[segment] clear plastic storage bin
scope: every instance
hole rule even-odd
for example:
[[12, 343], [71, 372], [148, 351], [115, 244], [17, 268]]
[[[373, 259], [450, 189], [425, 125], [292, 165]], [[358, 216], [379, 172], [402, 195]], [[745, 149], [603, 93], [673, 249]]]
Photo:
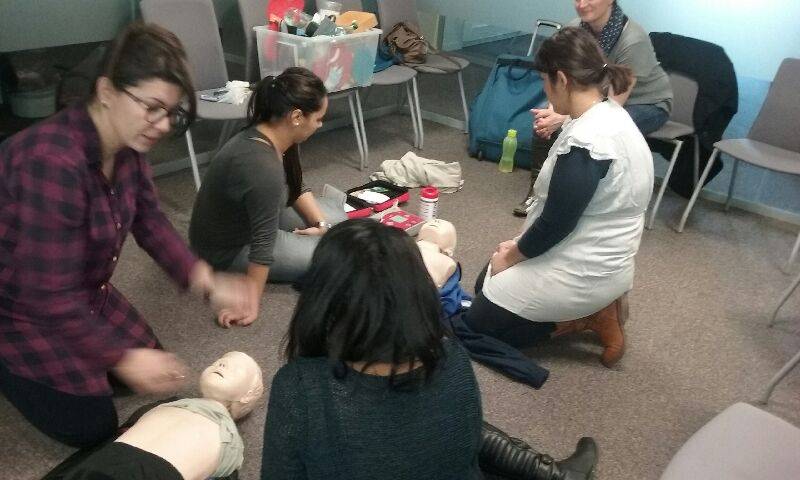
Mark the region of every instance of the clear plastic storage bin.
[[359, 86], [369, 86], [372, 82], [374, 65], [377, 52], [377, 45], [382, 30], [374, 29], [364, 32], [332, 37], [328, 36], [304, 37], [270, 30], [264, 26], [255, 27], [261, 78], [270, 75], [278, 75], [289, 67], [298, 66], [307, 68], [321, 78], [329, 92], [335, 92]]

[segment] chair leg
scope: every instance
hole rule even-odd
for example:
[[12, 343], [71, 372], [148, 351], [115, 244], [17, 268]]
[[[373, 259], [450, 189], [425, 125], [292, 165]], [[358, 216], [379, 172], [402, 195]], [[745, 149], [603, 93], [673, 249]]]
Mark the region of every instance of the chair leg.
[[360, 127], [363, 149], [364, 147], [364, 168], [368, 164], [369, 156], [369, 150], [365, 126], [361, 99], [360, 94], [360, 89], [356, 87], [355, 92], [355, 98], [357, 109], [357, 114]]
[[468, 108], [466, 100], [465, 91], [463, 81], [462, 71], [458, 71], [457, 75], [459, 84], [460, 92], [464, 114], [464, 134], [468, 133], [469, 125], [469, 115]]
[[419, 132], [419, 144], [418, 149], [422, 150], [424, 143], [424, 132], [423, 121], [419, 97], [419, 91], [417, 79], [415, 76], [412, 80], [412, 89], [414, 96], [414, 106], [416, 110], [417, 121]]
[[649, 220], [646, 226], [649, 230], [653, 228], [654, 221], [662, 199], [673, 170], [684, 141], [674, 139], [675, 148], [671, 157], [668, 167], [652, 209]]
[[800, 283], [800, 274], [795, 279], [791, 285], [784, 293], [782, 297], [774, 309], [767, 327], [772, 327], [776, 321], [777, 315], [780, 309], [797, 288]]
[[694, 139], [694, 154], [693, 177], [693, 186], [696, 186], [698, 182], [699, 170], [700, 145], [699, 134], [693, 135]]
[[763, 404], [767, 404], [768, 401], [774, 389], [792, 369], [800, 363], [800, 351], [793, 358], [789, 360], [771, 380], [765, 389], [759, 401]]
[[685, 209], [677, 229], [678, 232], [683, 232], [684, 227], [690, 213], [697, 199], [716, 158], [719, 153], [719, 149], [715, 148], [712, 153], [708, 161], [707, 165], [702, 174]]
[[800, 233], [799, 233], [794, 245], [787, 263], [784, 268], [784, 272], [788, 273], [788, 272], [794, 263], [797, 257], [798, 251], [800, 248]]
[[191, 166], [194, 180], [196, 188], [199, 191], [201, 184], [198, 165], [193, 143], [192, 137], [190, 129], [186, 129], [185, 136], [189, 153]]
[[360, 156], [360, 170], [364, 170], [366, 165], [366, 159], [360, 129], [360, 124], [357, 118], [356, 109], [354, 99], [354, 95], [351, 91], [347, 96], [348, 100], [353, 128], [356, 139], [356, 141]]
[[415, 104], [413, 98], [413, 94], [410, 82], [405, 82], [404, 84], [406, 92], [409, 111], [414, 133], [414, 147], [419, 149], [420, 145], [419, 132], [417, 121]]
[[735, 185], [735, 181], [738, 169], [739, 161], [738, 159], [734, 158], [734, 162], [730, 181], [729, 185], [728, 192], [725, 204], [725, 212], [729, 211], [733, 190]]

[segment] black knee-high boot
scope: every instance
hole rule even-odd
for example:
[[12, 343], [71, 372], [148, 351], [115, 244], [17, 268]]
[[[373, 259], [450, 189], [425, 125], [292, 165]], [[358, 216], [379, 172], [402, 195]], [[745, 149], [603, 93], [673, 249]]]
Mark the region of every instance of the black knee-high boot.
[[580, 439], [574, 453], [569, 457], [561, 461], [556, 461], [549, 455], [537, 452], [524, 441], [510, 436], [487, 422], [483, 422], [479, 459], [481, 469], [488, 473], [494, 474], [512, 480], [587, 480], [592, 478], [594, 467], [597, 461], [597, 447], [593, 439], [586, 437]]

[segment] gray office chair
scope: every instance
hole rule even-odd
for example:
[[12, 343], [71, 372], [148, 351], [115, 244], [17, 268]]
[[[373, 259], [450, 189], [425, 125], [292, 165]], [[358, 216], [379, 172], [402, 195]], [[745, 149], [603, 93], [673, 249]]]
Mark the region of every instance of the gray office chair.
[[261, 79], [259, 68], [256, 34], [253, 29], [254, 27], [266, 24], [266, 9], [268, 4], [268, 0], [238, 0], [238, 4], [240, 15], [242, 20], [243, 32], [245, 40], [245, 80], [252, 83], [256, 82]]
[[[405, 86], [407, 100], [414, 133], [414, 147], [421, 149], [424, 141], [424, 132], [421, 119], [421, 111], [419, 103], [419, 99], [417, 79], [417, 71], [411, 68], [399, 65], [394, 65], [382, 71], [375, 73], [373, 78], [372, 85], [386, 86], [403, 85]], [[361, 0], [341, 0], [342, 8], [342, 12], [351, 11], [363, 11], [363, 4]], [[316, 0], [318, 9], [325, 0]], [[367, 144], [366, 139], [366, 133], [362, 129], [365, 146]]]
[[[765, 388], [760, 399], [761, 404], [766, 404], [774, 389], [783, 379], [786, 375], [800, 363], [800, 350], [796, 355], [785, 364], [773, 377]], [[773, 311], [767, 327], [772, 327], [776, 320], [779, 311], [800, 284], [800, 276], [799, 274], [785, 292]]]
[[[461, 99], [465, 122], [465, 134], [468, 130], [469, 116], [464, 87], [462, 72], [469, 64], [469, 60], [448, 55], [448, 59], [441, 55], [429, 53], [424, 63], [417, 65], [411, 65], [419, 74], [447, 74], [456, 73], [459, 85]], [[415, 0], [377, 0], [380, 26], [386, 32], [399, 22], [406, 22], [418, 27], [419, 21]], [[455, 73], [451, 70], [456, 66], [453, 62], [457, 63], [459, 68]]]
[[681, 232], [717, 156], [722, 152], [734, 157], [734, 163], [725, 208], [729, 207], [735, 181], [738, 164], [740, 160], [757, 166], [784, 173], [800, 175], [800, 99], [800, 59], [786, 58], [782, 63], [769, 90], [767, 97], [746, 139], [724, 139], [714, 144], [714, 149], [685, 210], [677, 230]]
[[659, 480], [780, 480], [797, 479], [800, 471], [800, 428], [770, 413], [745, 403], [736, 403], [711, 419], [689, 438], [672, 458]]
[[[140, 4], [142, 15], [145, 21], [155, 23], [173, 32], [183, 44], [192, 73], [196, 91], [198, 110], [197, 115], [198, 119], [215, 120], [223, 120], [224, 124], [217, 145], [218, 150], [233, 132], [236, 121], [246, 118], [246, 102], [241, 105], [204, 101], [199, 97], [207, 91], [225, 86], [228, 76], [214, 8], [211, 0], [142, 0]], [[199, 190], [201, 181], [190, 128], [185, 133], [196, 188]]]
[[648, 135], [648, 137], [672, 143], [675, 147], [666, 172], [650, 214], [650, 218], [646, 225], [648, 229], [652, 229], [656, 215], [677, 159], [684, 142], [680, 137], [693, 136], [694, 154], [694, 178], [696, 184], [699, 165], [699, 138], [695, 131], [693, 124], [694, 106], [698, 91], [698, 84], [693, 80], [676, 72], [670, 72], [669, 76], [673, 91], [674, 97], [672, 109], [669, 120], [658, 130]]

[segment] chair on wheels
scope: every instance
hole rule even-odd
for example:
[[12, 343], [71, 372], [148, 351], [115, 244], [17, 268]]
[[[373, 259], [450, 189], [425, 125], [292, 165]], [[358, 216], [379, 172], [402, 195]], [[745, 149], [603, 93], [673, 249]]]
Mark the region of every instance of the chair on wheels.
[[[218, 150], [232, 133], [237, 120], [246, 118], [246, 102], [241, 105], [204, 101], [199, 97], [208, 90], [224, 87], [229, 79], [212, 0], [142, 0], [140, 4], [142, 15], [145, 21], [155, 23], [173, 32], [183, 44], [193, 76], [196, 92], [198, 110], [197, 115], [198, 119], [215, 120], [223, 120], [224, 124], [217, 145]], [[188, 128], [185, 134], [196, 190], [200, 188], [201, 180], [191, 132]]]
[[[419, 104], [419, 99], [417, 79], [417, 71], [412, 68], [400, 65], [393, 65], [388, 68], [379, 72], [375, 72], [373, 78], [372, 85], [385, 86], [404, 85], [414, 134], [414, 147], [421, 149], [424, 141], [424, 133], [421, 118], [421, 112]], [[341, 0], [342, 11], [363, 11], [363, 4], [361, 0]], [[362, 133], [365, 147], [367, 146], [366, 133], [362, 126]], [[319, 9], [324, 0], [317, 0], [317, 6]]]
[[691, 136], [694, 148], [694, 176], [696, 185], [699, 165], [699, 138], [695, 131], [693, 120], [695, 102], [698, 92], [698, 84], [693, 80], [676, 72], [670, 72], [669, 77], [674, 96], [672, 109], [669, 120], [658, 130], [647, 136], [651, 138], [671, 143], [675, 146], [665, 175], [650, 213], [650, 218], [646, 225], [648, 229], [652, 229], [656, 215], [676, 162], [684, 142], [681, 138]]
[[[420, 74], [434, 74], [438, 75], [455, 73], [458, 80], [464, 117], [464, 132], [468, 133], [469, 114], [464, 87], [462, 71], [469, 65], [469, 61], [464, 58], [428, 53], [425, 63], [409, 65]], [[386, 34], [396, 23], [405, 22], [419, 27], [419, 20], [415, 0], [377, 0], [380, 26]], [[453, 72], [453, 67], [457, 67], [457, 71]], [[421, 117], [419, 123], [421, 124]]]
[[800, 59], [786, 58], [782, 63], [769, 90], [767, 97], [746, 139], [724, 139], [714, 144], [714, 149], [685, 210], [678, 226], [678, 231], [682, 232], [690, 212], [718, 155], [722, 152], [734, 157], [734, 163], [725, 208], [729, 208], [738, 166], [740, 160], [761, 167], [779, 172], [800, 175], [800, 113]]
[[[800, 350], [796, 355], [785, 364], [773, 377], [765, 388], [760, 399], [761, 404], [766, 404], [774, 389], [783, 379], [786, 375], [800, 363]], [[800, 284], [800, 275], [798, 275], [787, 290], [784, 293], [781, 299], [773, 311], [767, 327], [773, 327], [780, 309], [794, 292]]]

